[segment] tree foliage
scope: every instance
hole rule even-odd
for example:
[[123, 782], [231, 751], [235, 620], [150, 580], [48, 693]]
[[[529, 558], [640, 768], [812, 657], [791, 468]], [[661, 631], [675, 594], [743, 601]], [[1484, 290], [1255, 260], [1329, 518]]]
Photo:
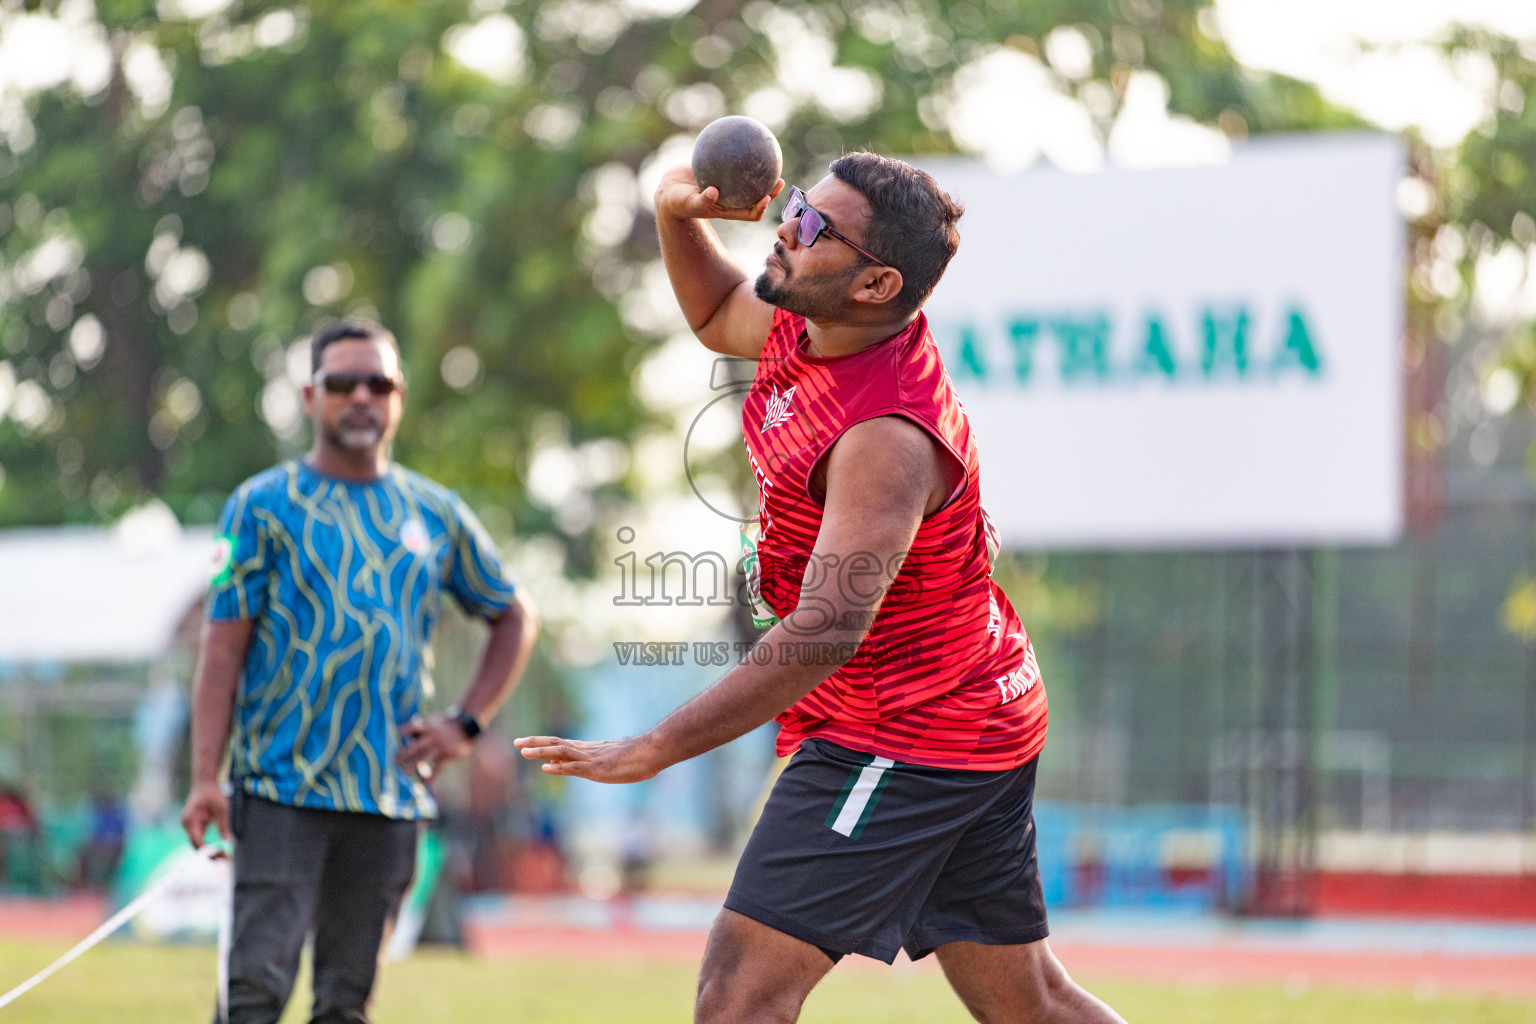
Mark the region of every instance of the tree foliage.
[[[70, 19], [110, 60], [100, 88], [66, 82], [7, 101], [0, 128], [0, 382], [10, 413], [0, 425], [0, 525], [103, 520], [154, 494], [188, 520], [209, 520], [232, 485], [300, 443], [294, 402], [295, 342], [324, 317], [362, 311], [397, 329], [412, 385], [398, 457], [469, 494], [481, 508], [507, 507], [520, 527], [562, 534], [579, 567], [593, 507], [625, 500], [624, 447], [652, 415], [633, 398], [630, 379], [660, 330], [632, 309], [657, 248], [638, 174], [661, 146], [727, 112], [758, 112], [779, 131], [790, 180], [811, 180], [839, 150], [863, 146], [897, 154], [954, 151], [948, 116], [965, 70], [1000, 52], [1039, 68], [1058, 95], [1083, 103], [1101, 140], [1108, 137], [1133, 74], [1150, 70], [1166, 81], [1170, 110], [1233, 135], [1352, 124], [1304, 84], [1239, 68], [1213, 28], [1208, 4], [1194, 0], [822, 0], [791, 4], [705, 0], [680, 13], [596, 0], [354, 0], [293, 6], [101, 0], [82, 18], [80, 0], [42, 4], [42, 14]], [[584, 509], [550, 509], [526, 498], [530, 464], [542, 444], [573, 447]], [[1070, 68], [1052, 56], [1051, 33], [1065, 25], [1084, 60]], [[1018, 131], [1037, 113], [1024, 102], [996, 132]], [[0, 13], [0, 33], [28, 16], [14, 3]]]
[[[1454, 228], [1455, 236], [1446, 240], [1460, 266], [1463, 286], [1456, 306], [1464, 311], [1479, 288], [1479, 276], [1494, 261], [1508, 261], [1530, 294], [1536, 295], [1536, 101], [1536, 42], [1515, 40], [1481, 28], [1462, 27], [1451, 34], [1444, 47], [1454, 60], [1471, 55], [1486, 61], [1493, 73], [1488, 88], [1491, 112], [1483, 124], [1468, 135], [1454, 154], [1448, 154], [1438, 190], [1446, 223]], [[1502, 330], [1505, 371], [1512, 371], [1514, 387], [1508, 399], [1536, 400], [1536, 309], [1506, 311], [1508, 322], [1489, 325]], [[1494, 394], [1494, 405], [1504, 405], [1504, 399]]]

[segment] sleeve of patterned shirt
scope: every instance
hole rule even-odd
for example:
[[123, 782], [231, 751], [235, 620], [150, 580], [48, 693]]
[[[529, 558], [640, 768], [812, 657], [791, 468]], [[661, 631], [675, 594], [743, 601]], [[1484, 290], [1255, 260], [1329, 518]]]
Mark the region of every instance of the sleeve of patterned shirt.
[[497, 618], [510, 609], [516, 594], [516, 586], [504, 567], [493, 541], [471, 509], [455, 495], [452, 507], [455, 536], [449, 569], [446, 575], [446, 588], [466, 614], [489, 620]]
[[219, 525], [214, 560], [214, 572], [207, 605], [207, 617], [214, 621], [255, 618], [261, 615], [265, 607], [267, 592], [267, 565], [265, 535], [254, 500], [254, 489], [244, 485], [227, 500]]

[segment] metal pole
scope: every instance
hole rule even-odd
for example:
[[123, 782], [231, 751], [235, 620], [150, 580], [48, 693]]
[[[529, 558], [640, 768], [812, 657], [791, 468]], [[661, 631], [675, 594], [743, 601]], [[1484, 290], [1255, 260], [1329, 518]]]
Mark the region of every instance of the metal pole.
[[1313, 616], [1313, 577], [1309, 554], [1298, 550], [1274, 550], [1254, 553], [1254, 642], [1257, 673], [1256, 713], [1249, 804], [1256, 826], [1255, 886], [1248, 910], [1255, 914], [1297, 916], [1309, 914], [1313, 908], [1314, 837], [1312, 764]]

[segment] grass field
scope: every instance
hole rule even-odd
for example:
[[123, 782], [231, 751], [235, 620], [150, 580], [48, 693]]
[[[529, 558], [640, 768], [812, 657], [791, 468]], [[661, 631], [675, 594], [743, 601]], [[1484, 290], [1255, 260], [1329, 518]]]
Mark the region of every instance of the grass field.
[[[506, 1021], [522, 1024], [685, 1024], [690, 1018], [694, 967], [673, 963], [538, 961], [488, 961], [453, 953], [428, 951], [390, 967], [377, 998], [376, 1024], [435, 1024]], [[1421, 1000], [1406, 992], [1377, 994], [1318, 989], [1289, 997], [1278, 987], [1204, 988], [1118, 983], [1085, 978], [1087, 984], [1136, 1024], [1263, 1024], [1294, 1021], [1309, 1024], [1472, 1024], [1536, 1024], [1536, 1002], [1445, 996]], [[96, 949], [0, 1013], [0, 1024], [203, 1024], [210, 1016], [214, 987], [214, 954], [207, 948], [155, 948], [115, 942]], [[969, 1020], [937, 971], [908, 967], [885, 971], [862, 968], [836, 970], [812, 996], [802, 1019], [809, 1024], [959, 1024]], [[64, 951], [65, 944], [0, 942], [0, 991], [8, 990]], [[303, 1024], [308, 990], [302, 987], [283, 1024]]]

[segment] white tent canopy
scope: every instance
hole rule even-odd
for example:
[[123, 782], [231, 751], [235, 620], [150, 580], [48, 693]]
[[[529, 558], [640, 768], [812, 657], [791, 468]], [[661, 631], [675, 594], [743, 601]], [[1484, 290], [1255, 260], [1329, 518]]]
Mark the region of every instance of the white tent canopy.
[[72, 527], [0, 531], [0, 663], [53, 662], [139, 662], [155, 659], [167, 651], [182, 620], [206, 591], [212, 570], [212, 530], [182, 528], [162, 504], [139, 508], [111, 528]]

